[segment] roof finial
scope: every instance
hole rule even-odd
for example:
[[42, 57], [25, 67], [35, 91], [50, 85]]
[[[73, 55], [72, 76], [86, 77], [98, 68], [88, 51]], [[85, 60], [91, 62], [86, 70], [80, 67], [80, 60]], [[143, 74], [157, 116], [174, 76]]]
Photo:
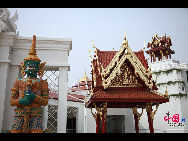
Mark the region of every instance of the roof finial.
[[92, 41], [93, 48], [96, 48], [93, 43], [93, 38]]
[[124, 40], [126, 40], [126, 29], [125, 32], [125, 36]]
[[145, 48], [145, 40], [144, 42], [144, 47], [141, 49], [144, 50]]
[[86, 75], [86, 67], [85, 69], [85, 77]]
[[91, 57], [90, 52], [90, 48], [89, 51], [89, 57]]
[[126, 42], [126, 29], [125, 31], [125, 35], [124, 39], [123, 44], [124, 45], [128, 44], [128, 39]]
[[166, 87], [165, 96], [167, 96], [168, 97], [167, 85]]

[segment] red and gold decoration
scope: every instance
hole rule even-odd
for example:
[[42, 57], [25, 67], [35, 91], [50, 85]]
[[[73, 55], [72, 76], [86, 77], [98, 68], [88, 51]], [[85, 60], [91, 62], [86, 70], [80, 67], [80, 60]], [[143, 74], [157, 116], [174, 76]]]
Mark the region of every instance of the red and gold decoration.
[[[155, 81], [153, 80], [150, 68], [148, 65], [147, 59], [145, 59], [144, 52], [142, 49], [137, 52], [133, 52], [131, 48], [129, 47], [128, 42], [125, 37], [122, 45], [119, 51], [101, 51], [94, 46], [93, 41], [92, 42], [93, 47], [96, 54], [92, 58], [89, 50], [89, 57], [91, 57], [92, 69], [91, 73], [92, 75], [92, 79], [91, 96], [89, 100], [85, 104], [86, 108], [90, 108], [91, 112], [94, 117], [96, 121], [96, 132], [99, 133], [100, 119], [102, 120], [102, 133], [106, 133], [106, 122], [107, 108], [132, 108], [134, 116], [135, 122], [135, 129], [138, 134], [139, 128], [138, 124], [143, 112], [143, 109], [146, 109], [148, 115], [148, 119], [150, 131], [152, 133], [154, 132], [153, 125], [154, 114], [155, 114], [158, 108], [159, 104], [164, 103], [169, 101], [168, 95], [160, 94], [162, 93], [157, 92], [157, 86]], [[156, 111], [152, 112], [152, 106], [157, 105]], [[137, 108], [142, 108], [142, 114], [138, 113]], [[95, 108], [96, 112], [94, 114], [91, 108]]]

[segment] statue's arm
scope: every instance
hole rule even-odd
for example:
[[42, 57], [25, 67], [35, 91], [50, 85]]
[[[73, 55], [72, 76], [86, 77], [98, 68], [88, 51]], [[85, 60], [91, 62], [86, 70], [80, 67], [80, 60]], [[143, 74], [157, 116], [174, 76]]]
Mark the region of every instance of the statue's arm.
[[37, 95], [35, 96], [37, 97], [33, 100], [43, 106], [46, 106], [48, 104], [49, 92], [48, 84], [47, 80], [42, 80], [41, 85], [41, 96]]
[[10, 105], [13, 106], [19, 106], [19, 104], [20, 106], [18, 97], [19, 95], [19, 88], [18, 84], [19, 82], [17, 78], [11, 90], [12, 91], [10, 101]]

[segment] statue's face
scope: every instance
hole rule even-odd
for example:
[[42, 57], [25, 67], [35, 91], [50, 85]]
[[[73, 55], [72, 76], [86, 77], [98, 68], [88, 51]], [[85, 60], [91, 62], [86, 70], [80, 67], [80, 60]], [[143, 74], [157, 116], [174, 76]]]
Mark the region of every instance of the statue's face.
[[25, 71], [28, 77], [36, 77], [39, 70], [39, 66], [40, 62], [38, 61], [31, 60], [28, 60], [24, 61], [24, 64], [26, 68]]

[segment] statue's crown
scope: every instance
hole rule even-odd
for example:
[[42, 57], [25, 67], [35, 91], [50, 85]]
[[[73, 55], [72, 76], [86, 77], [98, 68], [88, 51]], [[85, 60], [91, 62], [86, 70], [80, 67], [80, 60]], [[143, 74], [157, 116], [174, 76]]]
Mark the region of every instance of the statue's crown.
[[24, 61], [29, 60], [33, 60], [41, 62], [41, 60], [35, 55], [37, 55], [36, 52], [36, 37], [37, 36], [33, 35], [33, 39], [32, 43], [31, 48], [28, 54], [30, 55], [24, 59]]

